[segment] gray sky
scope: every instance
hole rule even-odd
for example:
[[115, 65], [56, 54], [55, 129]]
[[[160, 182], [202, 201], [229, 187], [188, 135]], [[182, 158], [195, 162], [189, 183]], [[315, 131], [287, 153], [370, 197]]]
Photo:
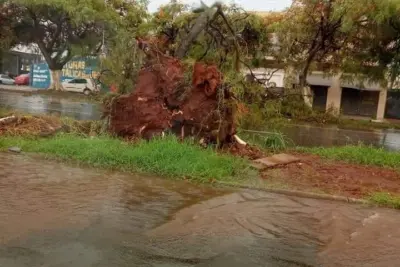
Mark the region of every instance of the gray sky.
[[[220, 2], [230, 3], [234, 2], [238, 4], [248, 11], [279, 11], [284, 9], [291, 4], [292, 0], [233, 0], [235, 1], [229, 0], [220, 0]], [[169, 2], [169, 0], [150, 0], [149, 11], [153, 12], [157, 10], [160, 5], [165, 4]], [[180, 0], [184, 3], [198, 5], [200, 2], [200, 0]], [[207, 4], [211, 4], [215, 2], [215, 0], [202, 0]]]

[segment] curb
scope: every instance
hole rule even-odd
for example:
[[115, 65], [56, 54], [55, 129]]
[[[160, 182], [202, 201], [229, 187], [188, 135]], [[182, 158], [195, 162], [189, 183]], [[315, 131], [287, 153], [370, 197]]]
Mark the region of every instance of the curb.
[[327, 200], [336, 201], [355, 204], [360, 204], [367, 205], [372, 204], [370, 201], [366, 200], [346, 197], [334, 195], [324, 194], [313, 193], [309, 193], [301, 191], [291, 190], [278, 189], [262, 188], [242, 185], [234, 184], [223, 182], [216, 182], [216, 184], [223, 186], [239, 188], [259, 191], [278, 194], [289, 196], [292, 196], [304, 198], [310, 198], [314, 199]]
[[30, 93], [35, 92], [38, 90], [32, 89], [26, 89], [10, 88], [4, 88], [0, 87], [0, 91], [12, 92], [21, 93]]

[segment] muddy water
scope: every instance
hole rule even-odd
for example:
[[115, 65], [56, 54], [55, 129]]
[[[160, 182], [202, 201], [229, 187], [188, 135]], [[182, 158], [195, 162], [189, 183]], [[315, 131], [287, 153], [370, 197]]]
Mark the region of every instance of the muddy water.
[[398, 253], [400, 245], [399, 211], [371, 208], [334, 202], [290, 197], [248, 190], [235, 192], [198, 186], [143, 176], [135, 176], [74, 167], [27, 157], [0, 153], [0, 265], [9, 267], [66, 266], [235, 266], [397, 266], [400, 259]]
[[[59, 96], [52, 96], [32, 94], [24, 94], [19, 92], [1, 91], [0, 89], [0, 107], [7, 107], [13, 109], [18, 110], [32, 114], [44, 114], [71, 117], [80, 120], [95, 120], [100, 118], [101, 114], [101, 110], [98, 104], [79, 101]], [[81, 98], [84, 98], [83, 94]]]
[[[361, 143], [367, 145], [371, 145], [377, 147], [382, 147], [388, 150], [395, 151], [400, 151], [400, 130], [378, 130], [368, 131], [345, 129], [341, 129], [336, 126], [325, 126], [321, 127], [309, 125], [287, 125], [276, 130], [281, 132], [286, 136], [289, 141], [289, 144], [293, 146], [314, 147], [316, 146], [321, 147], [346, 146], [347, 145], [357, 145]], [[262, 140], [262, 136], [267, 136], [272, 133], [269, 131], [244, 131], [248, 135], [256, 140]]]
[[351, 144], [356, 145], [360, 143], [379, 147], [383, 147], [389, 150], [400, 150], [400, 130], [384, 130], [364, 131], [358, 130], [340, 129], [336, 126], [326, 126], [322, 127], [307, 125], [290, 125], [280, 130], [293, 141], [293, 143], [299, 146], [322, 146], [326, 147], [337, 146], [342, 146]]

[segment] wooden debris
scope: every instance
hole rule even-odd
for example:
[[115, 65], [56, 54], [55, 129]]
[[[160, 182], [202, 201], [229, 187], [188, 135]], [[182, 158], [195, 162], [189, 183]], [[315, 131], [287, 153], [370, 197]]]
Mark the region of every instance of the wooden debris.
[[300, 159], [294, 156], [286, 154], [279, 154], [264, 158], [254, 160], [252, 165], [253, 167], [261, 170], [264, 169], [285, 165], [298, 162], [300, 161]]
[[0, 118], [0, 126], [6, 125], [17, 121], [17, 117], [13, 115], [12, 116], [4, 117], [5, 118]]

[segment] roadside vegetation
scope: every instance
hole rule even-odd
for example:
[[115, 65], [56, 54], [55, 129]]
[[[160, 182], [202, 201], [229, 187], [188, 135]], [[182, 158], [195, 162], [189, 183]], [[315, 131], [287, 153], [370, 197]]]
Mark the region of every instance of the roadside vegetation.
[[168, 136], [162, 139], [158, 138], [148, 141], [142, 140], [132, 143], [110, 137], [104, 136], [90, 138], [69, 134], [61, 134], [49, 139], [3, 136], [0, 140], [0, 149], [4, 151], [13, 146], [17, 146], [28, 152], [39, 153], [50, 159], [61, 159], [86, 164], [90, 166], [132, 172], [145, 172], [176, 179], [186, 179], [201, 183], [219, 181], [239, 181], [247, 178], [248, 164], [246, 160], [232, 156], [218, 153], [212, 149], [204, 149], [199, 146], [194, 145], [189, 141], [180, 142], [175, 136]]
[[372, 202], [376, 204], [381, 206], [388, 207], [396, 209], [400, 209], [400, 195], [396, 195], [398, 196], [389, 193], [383, 192], [379, 192], [372, 194], [369, 199]]
[[272, 152], [277, 152], [285, 150], [289, 148], [292, 143], [292, 141], [288, 139], [285, 135], [277, 131], [271, 132], [267, 132], [247, 131], [243, 130], [239, 131], [239, 135], [251, 145], [259, 147], [262, 149]]

